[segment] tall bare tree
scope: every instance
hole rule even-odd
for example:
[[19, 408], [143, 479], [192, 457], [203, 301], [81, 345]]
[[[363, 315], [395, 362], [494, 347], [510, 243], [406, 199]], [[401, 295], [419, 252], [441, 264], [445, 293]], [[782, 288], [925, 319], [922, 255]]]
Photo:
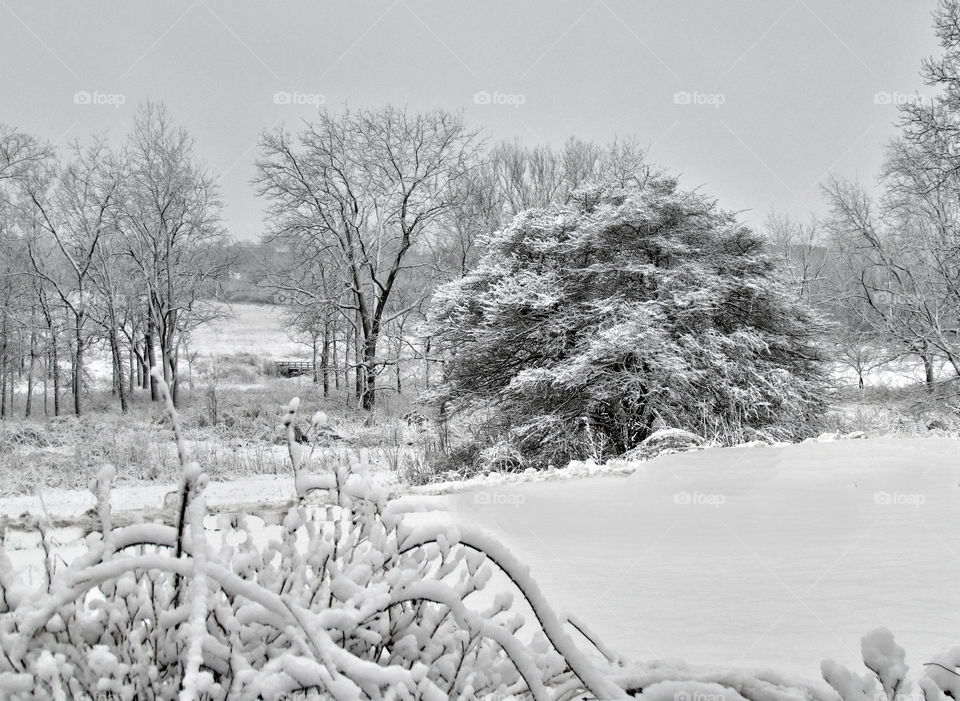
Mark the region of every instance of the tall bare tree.
[[[163, 105], [146, 101], [139, 109], [124, 151], [127, 173], [121, 195], [120, 228], [126, 238], [126, 252], [134, 264], [145, 292], [146, 317], [145, 356], [150, 369], [157, 363], [155, 349], [159, 350], [159, 360], [164, 377], [171, 387], [174, 401], [178, 399], [179, 382], [178, 363], [181, 337], [199, 322], [216, 314], [216, 310], [205, 300], [205, 294], [227, 267], [224, 229], [221, 223], [221, 203], [217, 183], [196, 157], [194, 140], [184, 128], [176, 126]], [[156, 387], [151, 384], [153, 397], [157, 398]]]
[[423, 262], [412, 263], [412, 252], [423, 245], [453, 206], [456, 187], [474, 167], [479, 135], [465, 126], [461, 116], [442, 111], [415, 114], [391, 107], [373, 110], [322, 112], [316, 122], [307, 124], [295, 138], [281, 129], [263, 134], [256, 183], [260, 195], [269, 199], [273, 232], [295, 233], [303, 242], [328, 256], [343, 272], [347, 294], [338, 304], [343, 313], [355, 315], [361, 336], [359, 399], [363, 407], [371, 410], [375, 404], [376, 377], [384, 362], [378, 355], [379, 342], [385, 326], [409, 310], [394, 304], [398, 281]]
[[114, 221], [114, 213], [122, 176], [107, 146], [101, 141], [97, 141], [84, 150], [78, 145], [74, 146], [72, 160], [66, 164], [49, 190], [40, 180], [30, 191], [30, 199], [34, 207], [42, 236], [29, 241], [28, 250], [34, 272], [53, 288], [62, 307], [68, 312], [73, 336], [72, 365], [72, 388], [75, 414], [82, 414], [82, 402], [85, 352], [91, 332], [89, 326], [94, 298], [93, 284], [94, 264], [103, 240]]
[[[4, 253], [0, 266], [0, 417], [4, 418], [11, 413], [14, 393], [14, 355], [27, 351], [30, 357], [27, 381], [28, 387], [25, 412], [28, 416], [32, 410], [33, 375], [37, 347], [36, 300], [33, 294], [33, 285], [28, 274], [29, 264], [23, 231], [23, 213], [22, 202], [27, 184], [39, 178], [41, 173], [49, 168], [54, 156], [52, 149], [31, 136], [7, 125], [0, 124], [0, 245]], [[26, 349], [22, 348], [25, 334], [29, 339]]]

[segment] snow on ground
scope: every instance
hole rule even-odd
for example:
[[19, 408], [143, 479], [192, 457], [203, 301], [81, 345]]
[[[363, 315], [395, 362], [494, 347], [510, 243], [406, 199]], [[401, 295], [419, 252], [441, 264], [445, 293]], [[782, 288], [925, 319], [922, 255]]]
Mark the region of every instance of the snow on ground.
[[727, 448], [663, 457], [640, 466], [633, 474], [570, 481], [498, 486], [450, 496], [449, 509], [455, 517], [488, 528], [528, 564], [548, 599], [560, 610], [575, 613], [613, 649], [633, 660], [672, 658], [726, 667], [767, 668], [815, 678], [820, 660], [828, 656], [860, 670], [860, 637], [879, 625], [890, 627], [914, 664], [959, 641], [960, 617], [950, 584], [960, 579], [960, 443], [950, 439], [877, 438], [773, 447]]
[[[283, 359], [309, 356], [309, 347], [292, 340], [281, 317], [283, 309], [275, 305], [244, 303], [235, 303], [228, 305], [217, 303], [228, 316], [202, 324], [191, 332], [188, 345], [189, 350], [205, 357], [249, 353], [259, 358]], [[102, 347], [94, 347], [85, 358], [85, 369], [95, 387], [108, 389], [112, 376], [112, 366], [108, 353]], [[26, 379], [18, 390], [25, 390]]]
[[288, 358], [308, 355], [308, 347], [290, 340], [287, 327], [281, 319], [282, 308], [274, 305], [235, 303], [229, 306], [230, 316], [200, 325], [190, 335], [190, 350], [205, 356], [226, 355], [237, 353], [251, 353], [259, 357]]
[[[526, 563], [555, 609], [575, 615], [610, 648], [634, 661], [677, 659], [725, 668], [770, 669], [815, 681], [822, 658], [830, 657], [859, 670], [861, 636], [880, 625], [890, 628], [907, 651], [908, 663], [919, 664], [960, 639], [960, 615], [950, 586], [960, 578], [960, 443], [949, 438], [888, 438], [713, 449], [629, 465], [575, 465], [553, 473], [490, 478], [464, 485], [447, 484], [414, 491], [401, 499], [412, 520], [478, 524], [503, 541]], [[208, 487], [210, 503], [278, 502], [294, 494], [290, 478], [258, 477]], [[172, 486], [116, 489], [117, 508], [157, 507]], [[92, 495], [48, 492], [43, 499], [49, 513], [79, 513], [93, 504]], [[10, 515], [41, 508], [35, 498], [0, 499], [0, 513]], [[14, 553], [18, 567], [36, 566], [38, 549]]]
[[[908, 356], [890, 361], [878, 367], [867, 370], [864, 374], [864, 382], [867, 387], [878, 387], [901, 388], [924, 383], [925, 372], [922, 362], [916, 357]], [[856, 373], [851, 367], [837, 362], [833, 367], [833, 376], [839, 383], [854, 387], [858, 384], [858, 378]], [[937, 378], [946, 378], [955, 374], [947, 361], [935, 358], [934, 363]]]
[[[251, 503], [278, 503], [295, 495], [292, 476], [257, 475], [226, 482], [210, 482], [205, 492], [208, 505]], [[95, 506], [96, 500], [91, 491], [45, 490], [38, 496], [34, 495], [0, 498], [0, 514], [7, 516], [16, 516], [26, 513], [41, 516], [45, 513], [58, 516], [75, 516], [83, 513]], [[165, 495], [176, 488], [176, 484], [154, 484], [145, 486], [125, 486], [114, 488], [111, 494], [111, 507], [117, 511], [128, 511], [162, 507]]]

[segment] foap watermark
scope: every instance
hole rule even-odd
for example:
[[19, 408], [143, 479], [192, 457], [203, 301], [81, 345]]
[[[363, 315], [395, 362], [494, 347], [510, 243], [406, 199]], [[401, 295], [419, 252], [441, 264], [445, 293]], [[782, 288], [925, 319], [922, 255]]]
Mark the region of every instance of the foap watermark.
[[707, 93], [696, 91], [679, 91], [674, 93], [673, 98], [674, 104], [688, 106], [707, 106], [715, 108], [721, 107], [726, 101], [726, 96], [721, 93]]
[[311, 93], [296, 91], [278, 91], [273, 94], [273, 103], [277, 105], [290, 106], [310, 106], [319, 107], [324, 105], [326, 101], [325, 95], [318, 93]]
[[713, 693], [696, 690], [694, 691], [681, 691], [674, 694], [674, 701], [725, 701], [726, 695], [722, 692], [717, 692]]
[[679, 491], [675, 493], [673, 498], [675, 505], [686, 506], [711, 506], [717, 509], [726, 502], [726, 498], [724, 494]]
[[874, 504], [881, 506], [906, 506], [918, 509], [927, 502], [924, 494], [917, 493], [890, 492], [882, 491], [874, 493]]
[[492, 505], [501, 506], [511, 506], [518, 508], [525, 503], [526, 499], [524, 495], [520, 494], [501, 492], [490, 490], [483, 490], [474, 494], [474, 504], [481, 506], [488, 506]]
[[877, 687], [873, 692], [874, 701], [914, 701], [915, 697], [911, 692], [896, 692], [893, 696], [889, 696], [886, 691], [881, 687]]
[[526, 98], [524, 94], [516, 93], [505, 93], [497, 91], [492, 92], [483, 90], [473, 94], [473, 104], [480, 105], [507, 106], [517, 108], [526, 103]]
[[117, 109], [121, 106], [126, 103], [126, 96], [122, 93], [109, 93], [97, 91], [90, 91], [82, 90], [74, 93], [73, 98], [74, 104], [88, 106], [111, 106]]
[[918, 103], [922, 101], [922, 97], [915, 93], [904, 93], [897, 91], [879, 91], [874, 93], [873, 100], [874, 104], [884, 106], [888, 105], [901, 106], [909, 104]]

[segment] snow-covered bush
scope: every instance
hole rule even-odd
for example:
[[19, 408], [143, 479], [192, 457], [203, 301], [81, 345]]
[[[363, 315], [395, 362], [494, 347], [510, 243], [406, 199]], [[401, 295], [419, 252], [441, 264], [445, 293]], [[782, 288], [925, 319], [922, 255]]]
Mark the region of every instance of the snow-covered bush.
[[643, 460], [655, 458], [660, 455], [690, 451], [704, 446], [705, 442], [702, 437], [682, 429], [661, 429], [648, 436], [641, 444], [624, 454], [623, 458], [627, 460]]
[[[168, 402], [183, 467], [177, 524], [143, 523], [113, 528], [110, 501], [111, 468], [104, 468], [95, 483], [101, 529], [86, 538], [86, 551], [61, 568], [48, 556], [45, 580], [40, 587], [19, 581], [6, 554], [0, 551], [0, 698], [271, 698], [313, 692], [334, 698], [468, 698], [527, 694], [535, 698], [569, 698], [584, 692], [599, 699], [624, 696], [622, 688], [609, 681], [574, 645], [523, 566], [500, 545], [478, 532], [409, 527], [378, 489], [346, 462], [329, 474], [310, 474], [293, 432], [298, 400], [292, 401], [285, 421], [299, 502], [287, 513], [277, 537], [268, 539], [242, 516], [218, 516], [216, 534], [205, 527], [204, 472], [187, 457], [173, 406]], [[466, 604], [495, 576], [499, 591], [481, 613]], [[522, 611], [534, 613], [526, 622]]]
[[839, 695], [842, 701], [943, 701], [960, 696], [960, 647], [953, 648], [925, 665], [922, 673], [910, 675], [903, 648], [897, 645], [891, 632], [884, 628], [879, 628], [862, 637], [861, 648], [864, 665], [870, 672], [861, 676], [832, 660], [824, 660], [821, 666], [822, 675], [827, 682]]
[[527, 460], [543, 464], [595, 457], [598, 449], [608, 455], [624, 454], [660, 428], [684, 429], [710, 440], [733, 443], [758, 432], [780, 440], [806, 436], [823, 400], [824, 382], [816, 336], [819, 323], [813, 312], [788, 292], [774, 261], [760, 237], [701, 194], [680, 191], [674, 179], [652, 176], [641, 188], [581, 188], [566, 204], [523, 212], [507, 227], [489, 236], [487, 253], [472, 272], [438, 290], [429, 328], [435, 340], [450, 355], [436, 399], [451, 410], [480, 410], [492, 442], [506, 438], [521, 448]]

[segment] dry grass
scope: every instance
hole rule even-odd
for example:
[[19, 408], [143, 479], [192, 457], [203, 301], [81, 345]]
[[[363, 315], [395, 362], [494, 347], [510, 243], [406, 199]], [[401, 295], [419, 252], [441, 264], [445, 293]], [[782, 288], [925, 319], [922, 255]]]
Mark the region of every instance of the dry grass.
[[960, 435], [960, 383], [950, 380], [934, 386], [932, 390], [921, 384], [898, 385], [878, 384], [866, 387], [863, 391], [851, 386], [840, 391], [835, 408], [828, 419], [830, 427], [843, 433], [861, 432], [867, 435], [889, 434], [920, 435], [935, 433], [955, 436]]
[[[184, 379], [180, 399], [181, 422], [193, 457], [211, 468], [211, 479], [287, 472], [287, 457], [283, 442], [282, 417], [291, 397], [300, 395], [307, 418], [319, 409], [327, 414], [330, 426], [343, 440], [327, 439], [316, 450], [337, 454], [344, 449], [368, 448], [375, 463], [401, 481], [428, 482], [432, 473], [425, 455], [436, 448], [436, 430], [421, 431], [407, 425], [402, 416], [413, 408], [411, 399], [386, 393], [374, 414], [356, 410], [343, 390], [337, 398], [323, 398], [321, 388], [305, 377], [287, 379], [265, 376], [260, 358], [243, 352], [198, 359], [192, 369], [193, 388]], [[86, 414], [80, 418], [68, 415], [50, 419], [12, 420], [0, 424], [0, 496], [34, 493], [37, 488], [84, 489], [105, 463], [117, 467], [117, 483], [176, 482], [180, 470], [162, 405], [142, 393], [135, 394], [129, 415], [120, 415], [116, 400], [104, 392], [88, 397]]]

